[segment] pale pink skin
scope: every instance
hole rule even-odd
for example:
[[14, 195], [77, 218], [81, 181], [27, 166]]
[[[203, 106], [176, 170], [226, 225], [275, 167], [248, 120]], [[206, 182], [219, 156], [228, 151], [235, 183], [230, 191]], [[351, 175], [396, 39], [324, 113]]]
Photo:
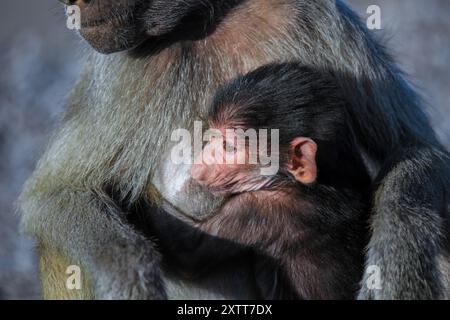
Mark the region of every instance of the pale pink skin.
[[[273, 177], [262, 176], [259, 172], [260, 166], [257, 164], [249, 164], [250, 155], [247, 146], [235, 146], [235, 141], [230, 141], [225, 133], [225, 129], [219, 129], [225, 139], [214, 137], [207, 143], [202, 152], [198, 157], [191, 169], [191, 177], [200, 184], [209, 188], [211, 192], [223, 195], [231, 195], [245, 192], [258, 191], [269, 182]], [[289, 147], [289, 159], [287, 165], [287, 170], [294, 178], [298, 182], [304, 184], [310, 184], [315, 182], [317, 177], [317, 170], [315, 158], [317, 150], [317, 146], [314, 141], [308, 138], [298, 137], [293, 140]], [[231, 147], [227, 153], [226, 145], [232, 146]]]
[[[221, 130], [225, 139], [214, 137], [207, 143], [202, 152], [198, 157], [191, 169], [191, 177], [200, 184], [209, 188], [214, 193], [224, 195], [228, 195], [251, 191], [255, 191], [260, 189], [262, 185], [268, 181], [271, 177], [262, 177], [258, 174], [259, 170], [259, 165], [249, 163], [250, 158], [248, 149], [244, 146], [236, 146], [234, 149], [234, 141], [227, 140], [223, 130]], [[225, 146], [227, 143], [230, 147], [228, 153]], [[231, 162], [227, 163], [231, 158]]]

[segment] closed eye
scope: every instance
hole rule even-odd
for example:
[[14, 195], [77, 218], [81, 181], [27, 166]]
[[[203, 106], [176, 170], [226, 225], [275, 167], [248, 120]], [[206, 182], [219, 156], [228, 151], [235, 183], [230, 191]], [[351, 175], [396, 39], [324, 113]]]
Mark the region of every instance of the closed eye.
[[223, 148], [225, 152], [234, 153], [238, 152], [237, 151], [237, 148], [233, 145], [230, 144], [226, 141], [224, 141], [223, 144]]

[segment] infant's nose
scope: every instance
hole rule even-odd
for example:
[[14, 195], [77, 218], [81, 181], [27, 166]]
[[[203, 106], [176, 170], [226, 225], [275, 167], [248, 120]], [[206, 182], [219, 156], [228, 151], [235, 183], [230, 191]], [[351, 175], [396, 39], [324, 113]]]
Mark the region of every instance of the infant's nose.
[[204, 181], [205, 177], [205, 170], [203, 165], [197, 164], [193, 164], [191, 167], [190, 174], [193, 179], [200, 183]]

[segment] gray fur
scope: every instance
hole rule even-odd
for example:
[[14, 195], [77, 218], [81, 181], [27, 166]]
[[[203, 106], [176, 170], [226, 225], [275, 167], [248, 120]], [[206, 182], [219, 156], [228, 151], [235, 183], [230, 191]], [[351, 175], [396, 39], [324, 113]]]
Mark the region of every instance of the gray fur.
[[[164, 298], [157, 266], [159, 259], [153, 244], [121, 221], [124, 209], [116, 206], [105, 191], [105, 187], [113, 185], [121, 198], [132, 204], [148, 197], [148, 189], [154, 184], [166, 199], [192, 217], [207, 217], [220, 202], [209, 194], [189, 187], [189, 178], [184, 168], [176, 166], [168, 161], [171, 132], [178, 128], [192, 128], [193, 120], [201, 120], [209, 101], [217, 87], [239, 74], [245, 73], [267, 63], [299, 60], [303, 63], [373, 80], [370, 87], [346, 88], [358, 99], [381, 97], [374, 106], [397, 110], [406, 106], [398, 101], [409, 92], [400, 76], [391, 71], [393, 66], [390, 60], [382, 55], [363, 29], [343, 13], [330, 0], [248, 0], [226, 18], [215, 33], [203, 40], [178, 42], [156, 54], [138, 58], [125, 52], [107, 56], [89, 51], [84, 72], [69, 98], [67, 112], [49, 147], [26, 186], [20, 200], [24, 229], [45, 244], [61, 250], [87, 268], [96, 278], [96, 298]], [[417, 295], [414, 283], [400, 281], [416, 274], [399, 273], [398, 265], [404, 261], [412, 262], [425, 247], [420, 241], [412, 248], [393, 230], [387, 230], [385, 225], [402, 228], [395, 215], [388, 215], [392, 209], [383, 199], [374, 219], [374, 231], [380, 235], [374, 238], [369, 253], [369, 263], [382, 264], [390, 274], [393, 285], [385, 288], [387, 293], [374, 296], [363, 291], [360, 298], [388, 298], [403, 297], [404, 288], [411, 289], [411, 297], [431, 298], [431, 289], [423, 283], [423, 294]], [[405, 254], [398, 257], [401, 261], [391, 260], [392, 256], [386, 246], [386, 240], [396, 241]], [[386, 126], [396, 125], [395, 118], [369, 119], [374, 110], [362, 103], [362, 113], [367, 112], [368, 121], [384, 122]], [[438, 253], [438, 232], [427, 242]], [[428, 218], [440, 225], [431, 214], [416, 220], [416, 224], [426, 224]], [[253, 9], [259, 2], [271, 7], [264, 12]], [[253, 20], [253, 24], [243, 20], [239, 13], [247, 13]], [[174, 177], [163, 173], [171, 172], [184, 183], [173, 184]], [[268, 19], [267, 12], [275, 17], [280, 16], [282, 21]], [[403, 199], [395, 199], [400, 207]], [[433, 223], [429, 232], [435, 232]], [[407, 102], [417, 103], [408, 97]], [[376, 131], [373, 140], [378, 140]]]

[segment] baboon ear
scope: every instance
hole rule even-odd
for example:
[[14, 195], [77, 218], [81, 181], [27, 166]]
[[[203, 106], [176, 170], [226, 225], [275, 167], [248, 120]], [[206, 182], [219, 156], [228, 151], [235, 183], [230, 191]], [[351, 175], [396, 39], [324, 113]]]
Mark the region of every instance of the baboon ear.
[[288, 170], [294, 177], [297, 181], [303, 184], [310, 184], [315, 182], [317, 178], [317, 168], [316, 161], [317, 145], [312, 139], [308, 138], [301, 137], [297, 137], [291, 142], [289, 150]]

